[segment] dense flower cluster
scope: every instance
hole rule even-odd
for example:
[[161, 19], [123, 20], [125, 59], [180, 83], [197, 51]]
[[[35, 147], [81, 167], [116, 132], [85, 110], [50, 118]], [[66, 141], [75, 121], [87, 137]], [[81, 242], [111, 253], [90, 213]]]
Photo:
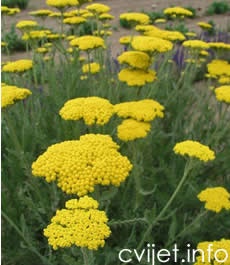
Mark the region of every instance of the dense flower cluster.
[[80, 140], [65, 141], [51, 146], [41, 155], [38, 158], [32, 165], [32, 172], [34, 176], [42, 176], [49, 182], [57, 180], [57, 184], [62, 190], [68, 194], [77, 194], [78, 196], [82, 196], [94, 190], [94, 186], [98, 184], [105, 185], [109, 185], [111, 184], [117, 186], [127, 178], [132, 167], [132, 165], [127, 157], [121, 155], [118, 151], [119, 146], [115, 143], [109, 135], [91, 134], [87, 134], [80, 137]]
[[98, 19], [103, 21], [106, 20], [110, 20], [114, 19], [114, 15], [113, 17], [112, 15], [107, 13], [102, 13], [104, 14], [100, 14], [98, 18], [100, 18]]
[[105, 243], [105, 239], [109, 237], [111, 233], [110, 229], [107, 224], [108, 220], [105, 212], [98, 210], [98, 202], [92, 198], [85, 196], [78, 200], [74, 199], [68, 200], [65, 205], [66, 209], [57, 210], [56, 215], [51, 219], [51, 223], [44, 230], [44, 234], [48, 239], [49, 245], [51, 245], [54, 250], [61, 248], [70, 247], [74, 245], [81, 247], [85, 247], [92, 250], [96, 250], [100, 247], [103, 247]]
[[82, 37], [78, 37], [70, 41], [70, 45], [79, 47], [80, 50], [89, 50], [101, 47], [105, 47], [104, 41], [101, 37], [93, 36], [80, 36]]
[[212, 27], [212, 25], [206, 22], [198, 22], [197, 25], [201, 27], [203, 29], [211, 29]]
[[23, 21], [19, 21], [16, 25], [16, 28], [21, 29], [30, 29], [35, 27], [39, 25], [38, 24], [36, 21], [30, 20], [21, 20]]
[[[230, 65], [227, 61], [223, 60], [214, 59], [216, 60], [212, 60], [208, 65], [207, 63], [208, 74], [205, 76], [209, 77], [218, 79], [219, 80], [228, 78], [226, 79], [228, 80], [230, 77]], [[227, 83], [229, 82], [225, 82]]]
[[128, 13], [124, 13], [120, 15], [120, 19], [127, 21], [130, 23], [137, 24], [141, 24], [146, 25], [144, 24], [149, 24], [150, 20], [149, 16], [143, 13], [130, 12]]
[[114, 108], [115, 111], [118, 116], [124, 118], [130, 118], [134, 119], [138, 121], [143, 121], [148, 122], [153, 120], [157, 117], [163, 118], [164, 116], [164, 107], [158, 102], [154, 100], [150, 99], [145, 99], [143, 100], [126, 102], [120, 103], [115, 105]]
[[[200, 242], [197, 247], [197, 249], [199, 249], [203, 252], [198, 252], [202, 254], [199, 256], [197, 256], [196, 261], [193, 265], [213, 265], [211, 264], [220, 265], [229, 265], [230, 263], [230, 255], [227, 254], [230, 253], [230, 240], [228, 239], [222, 239], [218, 241], [210, 241]], [[211, 252], [207, 251], [210, 247], [211, 245]], [[220, 251], [218, 250], [224, 250], [227, 252]], [[224, 261], [225, 262], [220, 262], [220, 261]]]
[[230, 85], [224, 85], [226, 86], [221, 86], [215, 89], [215, 94], [218, 101], [223, 101], [227, 103], [230, 103]]
[[10, 8], [6, 6], [1, 6], [1, 14], [6, 15], [14, 15], [20, 12], [20, 9], [18, 8]]
[[80, 24], [86, 22], [86, 19], [80, 16], [72, 16], [74, 17], [69, 17], [64, 19], [63, 22], [65, 24], [75, 25]]
[[85, 98], [78, 98], [67, 101], [59, 112], [62, 118], [66, 120], [78, 120], [83, 118], [86, 124], [89, 125], [95, 124], [102, 125], [107, 124], [114, 112], [114, 108], [112, 104], [106, 99], [98, 97], [87, 97]]
[[5, 72], [10, 72], [14, 73], [12, 72], [18, 73], [23, 72], [29, 70], [33, 67], [33, 63], [32, 60], [26, 59], [22, 59], [20, 60], [19, 60], [11, 62], [6, 63], [2, 68], [2, 71]]
[[46, 4], [49, 6], [55, 7], [58, 8], [63, 8], [71, 6], [75, 6], [79, 4], [78, 0], [46, 0]]
[[89, 73], [94, 74], [99, 72], [100, 70], [100, 64], [99, 64], [95, 62], [91, 63], [88, 63], [83, 65], [82, 68], [82, 72], [85, 73]]
[[119, 40], [120, 44], [122, 44], [126, 45], [130, 44], [133, 38], [133, 36], [122, 36]]
[[208, 49], [210, 48], [209, 43], [199, 40], [186, 40], [188, 41], [184, 41], [182, 45], [187, 48], [194, 49]]
[[188, 156], [193, 158], [193, 157], [205, 162], [216, 159], [215, 158], [215, 153], [209, 147], [202, 144], [196, 141], [191, 140], [187, 140], [176, 144], [173, 149], [175, 153], [184, 156]]
[[146, 84], [147, 83], [154, 82], [152, 81], [156, 80], [156, 72], [152, 70], [148, 70], [146, 71], [139, 69], [125, 68], [127, 69], [123, 69], [119, 72], [118, 77], [120, 81], [127, 83], [128, 86], [142, 86]]
[[50, 30], [33, 30], [35, 31], [30, 31], [23, 34], [22, 39], [26, 41], [30, 40], [31, 39], [37, 39], [37, 40], [41, 39], [48, 38], [48, 35], [52, 33], [51, 32]]
[[151, 60], [148, 54], [144, 53], [145, 52], [135, 51], [125, 51], [127, 52], [123, 52], [118, 58], [119, 63], [122, 64], [127, 64], [132, 67], [145, 70], [150, 66]]
[[230, 50], [230, 45], [229, 43], [219, 42], [209, 42], [209, 44], [210, 48], [217, 49], [219, 49]]
[[131, 47], [132, 45], [133, 49], [140, 51], [153, 53], [156, 52], [162, 53], [165, 52], [172, 50], [173, 46], [173, 45], [170, 41], [164, 40], [160, 38], [145, 36], [134, 36], [131, 42]]
[[51, 10], [45, 9], [42, 9], [38, 10], [29, 12], [30, 15], [35, 16], [41, 17], [45, 17], [51, 14], [53, 12]]
[[15, 103], [16, 101], [21, 100], [26, 98], [30, 95], [32, 94], [31, 91], [25, 88], [20, 88], [16, 86], [4, 85], [2, 85], [1, 92], [1, 107], [4, 108]]
[[86, 5], [86, 9], [94, 13], [100, 14], [109, 12], [110, 11], [110, 7], [104, 4], [98, 3], [93, 3], [95, 4], [91, 4], [87, 6]]
[[117, 128], [117, 132], [118, 138], [124, 141], [131, 141], [139, 138], [143, 138], [146, 137], [151, 128], [151, 124], [146, 122], [143, 122], [132, 119], [127, 119], [123, 121], [122, 122]]
[[161, 38], [166, 40], [173, 41], [179, 40], [181, 41], [185, 40], [185, 36], [181, 33], [182, 32], [176, 31], [163, 30], [156, 28], [153, 30], [144, 32], [144, 35], [152, 37]]
[[188, 16], [192, 16], [193, 14], [190, 10], [177, 6], [175, 7], [170, 7], [163, 10], [164, 14], [177, 17], [177, 16], [181, 17]]
[[223, 209], [230, 210], [230, 194], [225, 188], [221, 187], [216, 187], [212, 188], [207, 188], [199, 193], [198, 195], [198, 199], [202, 202], [205, 202], [205, 208], [207, 209], [218, 213], [219, 212]]

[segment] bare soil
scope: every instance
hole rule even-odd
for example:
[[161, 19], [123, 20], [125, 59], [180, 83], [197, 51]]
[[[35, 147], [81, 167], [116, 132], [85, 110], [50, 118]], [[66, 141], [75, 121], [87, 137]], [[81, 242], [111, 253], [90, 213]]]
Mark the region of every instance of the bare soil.
[[[227, 26], [230, 26], [230, 14], [222, 15], [204, 16], [205, 10], [206, 12], [208, 6], [214, 1], [212, 0], [154, 0], [156, 1], [150, 0], [99, 0], [98, 2], [108, 5], [111, 7], [110, 13], [116, 17], [112, 22], [113, 29], [113, 34], [109, 37], [108, 42], [111, 49], [112, 56], [115, 57], [119, 54], [122, 48], [118, 41], [121, 36], [129, 35], [131, 31], [121, 28], [119, 25], [119, 14], [130, 11], [160, 11], [165, 8], [170, 6], [175, 5], [186, 7], [190, 6], [196, 9], [197, 18], [193, 19], [186, 19], [186, 26], [191, 30], [198, 32], [200, 30], [197, 25], [197, 22], [202, 21], [207, 21], [211, 20], [215, 23], [217, 28], [226, 29]], [[27, 13], [35, 10], [44, 8], [48, 8], [45, 0], [30, 0], [28, 8], [15, 16], [7, 18], [6, 28], [5, 31], [9, 29], [12, 23], [15, 23], [21, 20], [28, 19], [35, 19]], [[9, 56], [2, 55], [2, 61], [15, 60], [21, 58], [25, 58], [25, 53], [15, 53]], [[47, 18], [46, 23], [47, 28], [57, 28], [57, 22], [52, 18]]]

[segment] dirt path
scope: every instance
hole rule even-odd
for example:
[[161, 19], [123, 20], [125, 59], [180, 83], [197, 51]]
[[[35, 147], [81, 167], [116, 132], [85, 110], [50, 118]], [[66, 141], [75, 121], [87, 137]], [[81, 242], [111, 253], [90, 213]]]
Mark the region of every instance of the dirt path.
[[[119, 14], [130, 11], [160, 11], [168, 6], [177, 5], [185, 7], [191, 6], [196, 9], [198, 17], [195, 19], [190, 19], [186, 20], [186, 26], [191, 30], [195, 31], [199, 31], [197, 24], [198, 21], [207, 21], [212, 20], [216, 24], [217, 28], [226, 28], [227, 25], [230, 25], [230, 15], [223, 15], [207, 17], [208, 16], [202, 16], [207, 8], [214, 0], [199, 1], [201, 0], [154, 0], [156, 1], [150, 0], [100, 0], [96, 2], [99, 2], [108, 5], [111, 7], [110, 13], [116, 17], [112, 22], [113, 28], [116, 28], [118, 30], [114, 30], [113, 35], [109, 37], [108, 42], [111, 47], [111, 52], [113, 57], [116, 57], [117, 55], [122, 49], [121, 45], [119, 43], [119, 37], [130, 34], [130, 31], [124, 29], [119, 26]], [[26, 19], [35, 19], [29, 15], [28, 12], [35, 10], [44, 8], [48, 8], [44, 0], [30, 0], [28, 8], [17, 15], [8, 19], [7, 20], [6, 31], [10, 28], [11, 24]], [[4, 55], [2, 57], [2, 61], [11, 60], [15, 60], [19, 58], [24, 58], [25, 53], [16, 53], [8, 57]], [[57, 26], [55, 20], [49, 17], [46, 21], [46, 25], [51, 28], [56, 28]]]

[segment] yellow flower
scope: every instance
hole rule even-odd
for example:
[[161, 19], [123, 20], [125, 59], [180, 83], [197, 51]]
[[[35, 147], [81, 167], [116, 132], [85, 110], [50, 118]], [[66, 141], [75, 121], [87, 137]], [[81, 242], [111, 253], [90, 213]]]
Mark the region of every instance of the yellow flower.
[[49, 6], [50, 6], [58, 8], [62, 8], [60, 9], [71, 6], [76, 6], [80, 3], [76, 0], [46, 0], [46, 4]]
[[227, 61], [223, 60], [213, 60], [208, 64], [207, 65], [209, 77], [213, 78], [226, 77], [230, 77], [230, 65]]
[[150, 99], [145, 99], [143, 100], [127, 102], [120, 103], [115, 105], [114, 108], [115, 113], [120, 117], [125, 118], [130, 118], [134, 119], [138, 121], [143, 121], [148, 122], [153, 121], [156, 117], [163, 118], [164, 116], [164, 107], [158, 102], [154, 100]]
[[38, 26], [38, 23], [36, 21], [30, 20], [21, 20], [23, 21], [19, 21], [16, 25], [16, 28], [21, 29], [30, 29]]
[[182, 44], [184, 47], [194, 49], [208, 49], [210, 48], [209, 44], [203, 41], [199, 40], [186, 40], [188, 41], [184, 41]]
[[92, 33], [96, 36], [111, 36], [112, 35], [112, 31], [109, 31], [101, 30], [99, 31], [97, 30]]
[[131, 141], [140, 138], [145, 138], [150, 130], [151, 129], [151, 125], [150, 123], [137, 121], [133, 119], [125, 119], [117, 128], [117, 132], [118, 138], [124, 141]]
[[158, 28], [152, 25], [137, 25], [135, 28], [136, 31], [141, 32], [152, 31]]
[[[197, 246], [197, 250], [199, 249], [198, 253], [200, 253], [200, 256], [197, 256], [194, 265], [213, 265], [211, 264], [218, 265], [230, 265], [230, 254], [229, 256], [230, 250], [230, 240], [226, 239], [222, 239], [218, 241], [208, 241], [200, 242]], [[212, 251], [207, 251], [209, 249]]]
[[185, 40], [185, 36], [180, 32], [176, 31], [162, 30], [157, 28], [151, 31], [148, 31], [144, 32], [144, 35], [154, 37], [163, 39], [167, 40], [172, 41], [180, 40], [181, 41]]
[[36, 49], [36, 52], [39, 53], [47, 53], [48, 51], [48, 49], [44, 47], [40, 47]]
[[109, 122], [110, 119], [114, 113], [114, 109], [112, 104], [106, 99], [97, 97], [87, 97], [85, 98], [78, 98], [70, 100], [65, 103], [63, 108], [61, 109], [59, 113], [63, 119], [68, 120], [79, 120], [83, 118], [85, 123], [88, 125], [98, 124], [99, 125], [103, 125]]
[[27, 32], [23, 34], [22, 39], [26, 41], [28, 40], [35, 39], [42, 39], [47, 38], [48, 34], [52, 33], [49, 31], [51, 30], [34, 30], [36, 31], [31, 31], [27, 33]]
[[120, 81], [127, 83], [128, 86], [142, 86], [146, 84], [146, 83], [150, 83], [156, 80], [156, 72], [152, 70], [148, 70], [144, 71], [145, 70], [138, 69], [126, 68], [128, 69], [123, 69], [119, 72], [118, 77]]
[[175, 17], [179, 17], [177, 16], [181, 17], [188, 16], [192, 16], [193, 14], [190, 10], [177, 6], [175, 7], [170, 7], [163, 10], [164, 14], [169, 15]]
[[149, 24], [150, 20], [149, 16], [143, 13], [131, 12], [129, 13], [124, 13], [120, 15], [120, 19], [125, 20], [131, 23], [137, 24], [141, 24], [146, 25], [144, 24]]
[[51, 10], [45, 9], [42, 9], [38, 10], [29, 12], [30, 15], [35, 16], [44, 17], [49, 15], [53, 12]]
[[125, 51], [127, 52], [123, 52], [119, 57], [118, 55], [118, 60], [120, 64], [127, 64], [132, 67], [145, 70], [150, 66], [151, 61], [149, 55], [143, 52], [137, 51]]
[[159, 24], [164, 23], [168, 22], [167, 21], [166, 19], [160, 18], [159, 19], [155, 19], [154, 22], [154, 23], [158, 24], [161, 23]]
[[110, 11], [110, 7], [106, 5], [99, 3], [93, 3], [95, 4], [91, 4], [87, 6], [86, 5], [86, 9], [94, 13], [100, 14], [105, 13], [109, 11]]
[[215, 94], [218, 101], [223, 101], [227, 103], [230, 103], [230, 85], [224, 85], [226, 86], [221, 86], [215, 89]]
[[21, 100], [26, 98], [30, 95], [32, 94], [31, 91], [25, 88], [20, 88], [16, 86], [4, 85], [1, 89], [1, 107], [4, 108], [15, 103], [16, 101]]
[[189, 37], [196, 37], [198, 35], [194, 32], [186, 32], [185, 35]]
[[7, 15], [14, 15], [20, 12], [20, 9], [18, 8], [9, 8], [6, 6], [1, 6], [1, 13]]
[[1, 41], [1, 47], [5, 47], [9, 45], [5, 42]]
[[219, 42], [209, 42], [209, 44], [210, 48], [219, 49], [224, 49], [229, 50], [230, 48], [230, 44], [229, 43]]
[[130, 44], [131, 40], [132, 42], [133, 36], [124, 36], [119, 39], [120, 44], [126, 44], [124, 45]]
[[166, 52], [172, 50], [173, 46], [173, 45], [170, 41], [164, 40], [160, 38], [151, 37], [147, 36], [134, 36], [131, 42], [131, 47], [132, 45], [133, 49], [140, 51], [154, 53], [152, 52], [157, 52], [161, 53]]
[[198, 22], [197, 25], [201, 27], [203, 29], [207, 30], [208, 28], [208, 30], [212, 28], [213, 26], [211, 24], [204, 22]]
[[212, 211], [219, 213], [222, 209], [230, 210], [230, 194], [225, 188], [221, 187], [216, 187], [212, 188], [207, 188], [199, 193], [197, 197], [201, 202], [205, 202], [205, 208]]
[[222, 84], [230, 84], [230, 75], [229, 77], [225, 76], [220, 76], [220, 78], [218, 80], [219, 83]]
[[56, 215], [51, 219], [51, 223], [44, 230], [44, 235], [48, 238], [48, 242], [53, 248], [55, 250], [59, 248], [71, 247], [71, 246], [75, 245], [79, 247], [86, 247], [92, 250], [96, 250], [100, 247], [103, 247], [105, 243], [105, 239], [109, 237], [111, 233], [110, 229], [107, 224], [108, 220], [105, 212], [98, 210], [98, 202], [92, 198], [85, 196], [78, 200], [74, 199], [68, 200], [65, 205], [66, 209], [57, 210]]
[[88, 73], [90, 72], [92, 74], [98, 73], [100, 70], [100, 64], [94, 62], [92, 63], [88, 63], [83, 65], [82, 68], [82, 72], [84, 73]]
[[4, 65], [2, 69], [3, 72], [15, 72], [17, 73], [26, 71], [31, 69], [33, 65], [33, 64], [32, 60], [22, 59], [21, 60], [13, 61], [14, 62], [9, 62]]
[[72, 16], [74, 17], [69, 17], [64, 19], [63, 22], [63, 23], [73, 25], [80, 24], [86, 22], [86, 19], [82, 17], [78, 16]]
[[184, 156], [193, 157], [205, 162], [209, 161], [210, 160], [214, 160], [215, 158], [215, 153], [209, 147], [202, 144], [196, 141], [191, 140], [187, 140], [176, 144], [173, 149], [175, 153]]
[[95, 36], [80, 36], [82, 37], [78, 37], [70, 41], [70, 45], [73, 46], [78, 46], [80, 50], [89, 50], [102, 47], [105, 48], [104, 40], [102, 38]]
[[76, 195], [81, 196], [94, 191], [94, 186], [100, 184], [104, 186], [111, 185], [119, 186], [121, 182], [124, 182], [132, 168], [132, 165], [127, 157], [121, 155], [118, 151], [119, 147], [112, 139], [109, 135], [93, 134], [87, 134], [80, 137], [80, 140], [65, 141], [51, 146], [41, 155], [38, 158], [32, 165], [32, 172], [34, 176], [42, 176], [49, 182], [57, 180], [57, 184], [62, 190], [68, 194], [78, 194]]
[[112, 15], [107, 13], [102, 13], [104, 14], [100, 14], [98, 18], [100, 18], [98, 19], [103, 21], [106, 20], [110, 20], [114, 19], [114, 15], [113, 17]]

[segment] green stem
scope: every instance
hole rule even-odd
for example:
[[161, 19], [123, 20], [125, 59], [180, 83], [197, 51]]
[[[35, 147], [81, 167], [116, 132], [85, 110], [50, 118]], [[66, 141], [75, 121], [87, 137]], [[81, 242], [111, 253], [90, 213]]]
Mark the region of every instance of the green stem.
[[191, 161], [193, 160], [189, 160], [186, 164], [185, 166], [184, 173], [181, 179], [173, 193], [166, 204], [163, 208], [158, 215], [149, 226], [145, 232], [144, 235], [137, 248], [137, 250], [140, 250], [146, 239], [151, 232], [154, 226], [161, 220], [165, 213], [171, 205], [186, 180], [189, 173], [192, 168], [192, 164]]
[[81, 250], [83, 257], [84, 265], [92, 265], [94, 264], [93, 253], [94, 252], [90, 251], [86, 248], [83, 248], [82, 246]]
[[111, 226], [116, 226], [130, 224], [136, 223], [143, 222], [147, 223], [147, 221], [144, 217], [142, 218], [137, 218], [122, 220], [115, 221], [111, 221], [108, 223], [110, 227]]
[[4, 218], [15, 230], [18, 234], [18, 235], [22, 237], [22, 238], [25, 242], [30, 250], [40, 258], [44, 264], [48, 265], [52, 265], [49, 261], [36, 250], [25, 237], [23, 233], [17, 226], [8, 216], [2, 209], [1, 213]]

